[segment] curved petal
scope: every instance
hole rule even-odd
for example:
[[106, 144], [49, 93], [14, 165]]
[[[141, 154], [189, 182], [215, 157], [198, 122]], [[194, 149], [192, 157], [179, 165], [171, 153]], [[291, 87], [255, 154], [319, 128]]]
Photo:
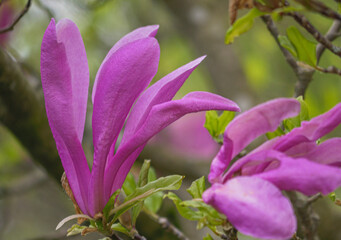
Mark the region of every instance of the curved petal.
[[151, 109], [154, 105], [169, 101], [174, 97], [176, 93], [180, 88], [189, 76], [195, 69], [203, 60], [206, 56], [203, 56], [179, 68], [161, 79], [154, 84], [145, 91], [139, 98], [135, 104], [127, 120], [123, 136], [121, 143], [122, 144], [133, 135], [140, 126], [141, 126], [148, 115]]
[[302, 154], [302, 157], [321, 164], [336, 166], [340, 166], [341, 164], [341, 138], [333, 138], [328, 140], [327, 140], [319, 145], [318, 145], [313, 149], [310, 151], [306, 151], [305, 154]]
[[148, 37], [154, 37], [156, 34], [159, 27], [158, 25], [150, 25], [152, 26], [147, 26], [139, 28], [129, 33], [120, 39], [110, 50], [103, 61], [97, 73], [93, 87], [92, 96], [92, 102], [94, 103], [98, 81], [100, 71], [101, 71], [102, 67], [106, 62], [117, 50], [125, 45], [134, 41]]
[[223, 184], [215, 184], [203, 193], [203, 199], [206, 203], [211, 205], [220, 212], [226, 215], [227, 218], [237, 230], [244, 234], [259, 238], [266, 239], [286, 240], [292, 237], [296, 230], [296, 221], [293, 209], [289, 200], [282, 195], [281, 191], [269, 182], [256, 177], [237, 177]]
[[327, 194], [333, 191], [338, 187], [341, 186], [341, 170], [338, 168], [320, 164], [313, 162], [303, 158], [293, 159], [283, 157], [278, 159], [280, 163], [279, 167], [275, 169], [256, 175], [262, 178], [271, 182], [281, 189], [284, 190], [292, 190], [299, 191], [306, 195], [312, 195], [320, 192], [324, 194]]
[[[73, 87], [78, 85], [80, 80], [84, 80], [86, 85], [86, 79], [78, 79], [82, 74], [77, 73], [78, 68], [70, 65], [76, 63], [69, 54], [78, 54], [67, 48], [71, 46], [65, 38], [65, 31], [70, 33], [70, 35], [76, 42], [81, 40], [74, 25], [67, 20], [63, 21], [60, 30], [56, 31], [55, 21], [52, 19], [44, 35], [41, 50], [41, 76], [47, 115], [53, 136], [56, 142], [57, 148], [71, 188], [77, 202], [83, 213], [87, 214], [87, 188], [90, 176], [90, 172], [86, 160], [80, 141], [80, 125], [74, 121], [81, 121], [82, 117], [78, 118], [81, 114], [74, 114], [75, 106], [84, 104], [81, 95], [83, 91], [74, 90]], [[81, 48], [80, 59], [84, 58]], [[80, 98], [72, 97], [77, 94]], [[82, 68], [86, 65], [81, 64]]]
[[300, 127], [294, 129], [286, 135], [281, 137], [278, 141], [277, 145], [273, 148], [280, 151], [285, 151], [292, 147], [301, 142], [308, 141], [315, 141], [330, 132], [341, 123], [341, 103], [333, 108], [327, 112], [314, 118], [309, 121], [303, 121]]
[[220, 110], [239, 111], [239, 107], [233, 102], [220, 96], [206, 92], [193, 92], [188, 94], [183, 98], [179, 100], [175, 100], [160, 104], [154, 106], [151, 110], [143, 125], [139, 129], [126, 143], [120, 146], [115, 155], [108, 163], [105, 176], [106, 192], [112, 192], [113, 182], [114, 179], [110, 176], [114, 176], [117, 174], [118, 170], [125, 160], [138, 148], [148, 141], [153, 136], [170, 124], [186, 114], [196, 112], [210, 110]]
[[300, 103], [294, 99], [279, 98], [259, 105], [243, 113], [238, 116], [228, 125], [224, 134], [224, 142], [222, 148], [218, 154], [214, 159], [212, 163], [209, 175], [209, 179], [210, 183], [219, 181], [221, 175], [226, 169], [232, 159], [243, 149], [256, 138], [268, 132], [273, 131], [277, 128], [282, 120], [297, 115], [300, 110]]
[[84, 44], [81, 36], [76, 24], [71, 21], [67, 19], [63, 19], [56, 24], [57, 41], [64, 44], [68, 62], [71, 74], [73, 111], [74, 117], [74, 123], [80, 142], [82, 142], [83, 135], [86, 116], [88, 94], [89, 82], [89, 72], [87, 59]]
[[149, 38], [140, 39], [127, 44], [120, 48], [113, 54], [109, 58], [102, 66], [100, 70], [94, 104], [92, 121], [93, 121], [94, 162], [89, 188], [89, 204], [91, 213], [94, 214], [101, 210], [104, 206], [103, 178], [106, 162], [111, 145], [114, 145], [126, 118], [135, 100], [148, 85], [156, 73], [158, 66], [160, 51], [157, 39], [148, 37]]

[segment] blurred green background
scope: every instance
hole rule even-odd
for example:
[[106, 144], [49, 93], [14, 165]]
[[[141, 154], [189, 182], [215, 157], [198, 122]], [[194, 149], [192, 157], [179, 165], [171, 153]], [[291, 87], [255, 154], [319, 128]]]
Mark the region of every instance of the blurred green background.
[[[20, 64], [30, 83], [37, 91], [41, 92], [39, 63], [42, 37], [51, 17], [57, 20], [68, 18], [74, 21], [80, 29], [86, 48], [90, 71], [90, 86], [92, 86], [97, 70], [108, 51], [118, 39], [138, 27], [151, 24], [159, 24], [160, 28], [157, 35], [161, 48], [161, 58], [158, 72], [153, 81], [156, 81], [170, 72], [192, 60], [203, 55], [207, 55], [206, 59], [187, 81], [178, 94], [177, 99], [191, 91], [203, 90], [218, 93], [237, 102], [245, 110], [261, 102], [278, 97], [293, 97], [296, 77], [286, 62], [273, 39], [260, 19], [256, 20], [253, 29], [240, 37], [231, 45], [224, 45], [224, 37], [228, 26], [228, 0], [222, 0], [44, 0], [34, 0], [28, 12], [10, 33], [4, 47]], [[64, 239], [65, 227], [59, 232], [53, 231], [60, 220], [73, 213], [72, 203], [65, 195], [56, 181], [50, 179], [42, 168], [31, 161], [29, 154], [6, 128], [0, 124], [0, 239], [8, 240], [25, 239]], [[162, 132], [143, 152], [140, 159], [150, 158], [159, 175], [181, 173], [187, 176], [187, 185], [195, 178], [208, 173], [209, 164], [219, 146], [206, 157], [189, 156], [170, 148], [167, 144], [167, 132]], [[312, 117], [329, 109], [341, 100], [341, 76], [315, 73], [306, 95]], [[316, 208], [321, 217], [320, 231], [321, 239], [329, 240], [341, 239], [341, 210], [326, 199], [317, 202]], [[186, 222], [178, 216], [171, 203], [166, 200], [160, 214], [167, 216], [176, 224], [192, 239], [200, 239], [206, 232], [195, 230], [195, 226]], [[144, 215], [137, 228], [149, 239], [173, 239], [171, 234], [167, 234]], [[90, 157], [92, 152], [91, 117], [92, 105], [89, 100], [88, 114], [83, 145]], [[323, 34], [327, 31], [332, 21], [315, 14], [306, 14]], [[326, 51], [321, 60], [320, 66], [334, 65], [341, 68], [340, 59]], [[4, 4], [10, 4], [15, 17], [27, 3], [23, 0], [9, 0]], [[289, 25], [297, 25], [290, 19], [284, 18], [278, 25], [282, 34]], [[185, 134], [179, 128], [174, 127], [175, 134]], [[97, 239], [95, 235], [90, 235], [85, 239]], [[328, 0], [327, 3], [334, 7], [332, 0]], [[341, 41], [337, 40], [335, 44], [340, 45]], [[242, 10], [239, 15], [245, 14]], [[184, 192], [183, 197], [188, 197]]]

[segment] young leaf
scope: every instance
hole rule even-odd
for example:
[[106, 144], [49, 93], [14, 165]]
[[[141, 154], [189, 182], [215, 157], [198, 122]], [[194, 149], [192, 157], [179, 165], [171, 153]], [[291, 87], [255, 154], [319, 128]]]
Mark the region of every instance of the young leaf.
[[269, 140], [274, 138], [285, 134], [283, 130], [279, 127], [275, 130], [276, 131], [266, 133], [266, 136]]
[[170, 190], [177, 190], [181, 187], [182, 181], [184, 177], [179, 175], [170, 175], [172, 176], [162, 177], [145, 185], [145, 186], [137, 188], [136, 189], [133, 193], [126, 197], [125, 201], [120, 205], [111, 211], [109, 215], [115, 214], [113, 221], [119, 217], [122, 214], [129, 209], [153, 194], [161, 191]]
[[122, 187], [124, 192], [127, 196], [131, 194], [135, 191], [136, 187], [136, 184], [135, 179], [132, 173], [130, 171], [129, 174], [128, 174]]
[[115, 204], [116, 199], [120, 192], [120, 189], [119, 189], [115, 191], [110, 198], [108, 202], [104, 208], [103, 210], [103, 214], [104, 218], [108, 220], [108, 215], [111, 209], [113, 209]]
[[130, 234], [130, 232], [123, 226], [119, 223], [116, 223], [112, 225], [111, 228], [112, 230], [123, 233], [124, 234], [129, 236]]
[[[145, 160], [142, 166], [139, 174], [138, 187], [141, 187], [147, 184], [148, 182], [148, 176], [150, 165], [151, 160]], [[135, 226], [137, 218], [141, 211], [143, 207], [143, 202], [141, 202], [132, 208], [132, 226]]]
[[303, 100], [302, 96], [300, 96], [296, 99], [300, 102], [301, 109], [300, 110], [299, 116], [298, 114], [297, 116], [292, 118], [286, 119], [283, 122], [284, 127], [287, 131], [291, 131], [294, 128], [301, 126], [301, 122], [304, 121], [306, 121], [310, 119], [309, 116], [309, 111], [307, 103]]
[[144, 204], [145, 207], [150, 211], [154, 213], [159, 212], [157, 211], [161, 208], [162, 202], [162, 201], [164, 194], [163, 192], [158, 192], [145, 199]]
[[181, 205], [182, 201], [177, 195], [171, 192], [170, 192], [164, 196], [164, 198], [166, 197], [172, 200], [181, 216], [189, 220], [196, 221], [200, 220], [203, 216], [203, 215], [201, 212], [195, 211], [190, 208], [186, 206], [183, 206]]
[[139, 174], [138, 187], [141, 187], [147, 184], [148, 182], [149, 168], [150, 170], [151, 161], [149, 160], [144, 160], [144, 162], [142, 166]]
[[292, 26], [288, 28], [287, 29], [287, 34], [290, 41], [295, 48], [297, 53], [297, 57], [299, 61], [301, 61], [313, 67], [315, 67], [317, 63], [316, 50], [316, 43], [313, 42], [305, 38], [296, 27]]
[[216, 111], [207, 111], [206, 114], [206, 120], [204, 126], [208, 131], [213, 138], [218, 142], [220, 142], [219, 135], [224, 133], [226, 127], [230, 121], [234, 118], [235, 112], [225, 111], [219, 116], [218, 115]]
[[279, 35], [278, 37], [279, 43], [280, 41], [281, 46], [288, 50], [293, 56], [297, 58], [297, 53], [295, 48], [287, 37], [282, 35]]
[[268, 13], [262, 12], [256, 8], [251, 9], [247, 14], [240, 18], [228, 29], [226, 34], [225, 37], [225, 44], [229, 44], [233, 43], [234, 39], [252, 28], [254, 21], [254, 19], [260, 16], [267, 14]]
[[73, 225], [72, 226], [72, 227], [67, 230], [67, 236], [72, 236], [76, 235], [81, 234], [84, 229], [88, 227], [86, 226], [82, 226], [75, 224]]
[[198, 179], [193, 182], [192, 182], [191, 186], [187, 189], [187, 192], [194, 198], [202, 198], [202, 193], [204, 192], [205, 188], [205, 178], [204, 176]]
[[210, 236], [212, 235], [208, 234], [202, 239], [205, 240], [215, 240]]
[[[163, 192], [158, 192], [145, 199], [144, 204], [145, 207], [150, 211], [154, 213], [158, 212], [158, 211], [161, 207], [164, 194]], [[156, 180], [156, 173], [154, 169], [155, 168], [150, 167], [148, 174], [148, 182], [152, 182], [152, 181]]]

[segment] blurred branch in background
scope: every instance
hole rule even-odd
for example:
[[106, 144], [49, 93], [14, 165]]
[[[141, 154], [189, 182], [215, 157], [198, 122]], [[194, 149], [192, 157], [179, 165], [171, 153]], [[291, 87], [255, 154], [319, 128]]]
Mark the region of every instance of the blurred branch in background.
[[37, 94], [29, 84], [26, 77], [23, 74], [17, 62], [7, 53], [4, 50], [0, 49], [0, 120], [18, 139], [28, 151], [29, 151], [35, 162], [44, 167], [51, 176], [58, 181], [63, 173], [63, 170], [47, 120], [42, 99]]
[[20, 13], [16, 19], [15, 19], [11, 25], [2, 29], [0, 29], [0, 34], [13, 30], [15, 25], [19, 22], [22, 17], [27, 13], [31, 5], [31, 0], [28, 0], [24, 8]]

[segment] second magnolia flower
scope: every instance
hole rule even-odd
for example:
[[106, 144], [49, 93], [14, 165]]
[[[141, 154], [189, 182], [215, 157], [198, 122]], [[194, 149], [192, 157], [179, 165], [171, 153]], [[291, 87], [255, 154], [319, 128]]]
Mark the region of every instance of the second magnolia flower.
[[[146, 89], [157, 71], [160, 52], [158, 42], [154, 37], [159, 26], [149, 26], [137, 29], [123, 37], [114, 45], [105, 58], [97, 73], [92, 93], [93, 109], [92, 122], [94, 151], [93, 170], [89, 169], [81, 143], [83, 136], [87, 104], [89, 81], [89, 73], [87, 59], [84, 44], [77, 26], [71, 21], [66, 19], [62, 20], [56, 25], [53, 18], [44, 35], [41, 50], [41, 75], [47, 114], [49, 122], [66, 175], [76, 201], [83, 213], [92, 216], [101, 211], [114, 191], [120, 188], [134, 162], [149, 139], [174, 121], [188, 113], [210, 110], [220, 110], [239, 111], [239, 107], [233, 102], [220, 96], [206, 92], [191, 92], [178, 101], [172, 99], [183, 83], [204, 58], [199, 58], [177, 69]], [[119, 148], [115, 149], [116, 141], [125, 123], [125, 129]]]

